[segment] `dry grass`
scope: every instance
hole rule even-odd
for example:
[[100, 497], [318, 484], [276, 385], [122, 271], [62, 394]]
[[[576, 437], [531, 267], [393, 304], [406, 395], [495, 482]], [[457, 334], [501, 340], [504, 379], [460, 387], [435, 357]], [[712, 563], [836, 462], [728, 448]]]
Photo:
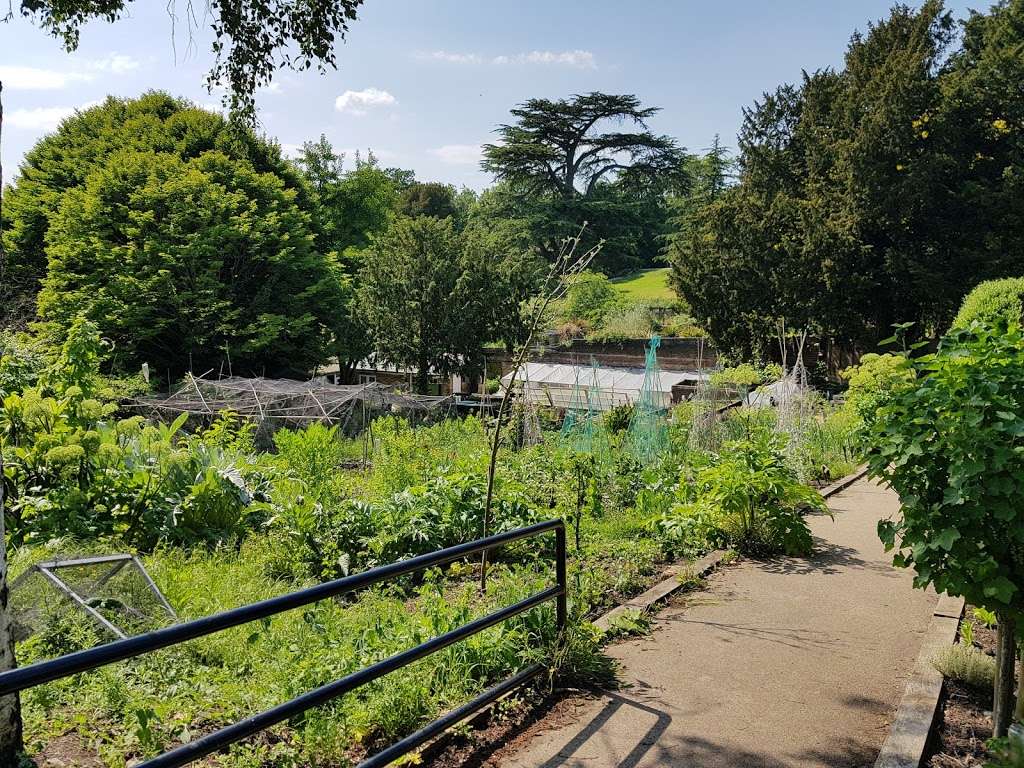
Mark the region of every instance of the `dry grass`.
[[993, 688], [995, 673], [995, 660], [978, 649], [958, 643], [938, 653], [932, 660], [933, 666], [947, 678], [956, 680], [972, 687], [984, 690], [989, 690]]

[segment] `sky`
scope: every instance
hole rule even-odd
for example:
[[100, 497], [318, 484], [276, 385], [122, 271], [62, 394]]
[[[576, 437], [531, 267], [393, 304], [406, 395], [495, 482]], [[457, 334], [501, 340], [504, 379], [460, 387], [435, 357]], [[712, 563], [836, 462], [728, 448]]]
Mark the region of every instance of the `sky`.
[[[336, 71], [281, 72], [257, 97], [261, 130], [278, 141], [287, 153], [323, 133], [352, 162], [354, 151], [372, 149], [384, 165], [414, 169], [418, 179], [481, 189], [492, 181], [479, 167], [480, 144], [493, 140], [495, 126], [510, 120], [509, 109], [531, 97], [561, 98], [591, 91], [636, 94], [645, 105], [662, 108], [649, 125], [694, 152], [708, 148], [717, 133], [732, 148], [745, 106], [779, 84], [800, 79], [801, 71], [840, 66], [851, 33], [886, 15], [891, 0], [642, 0], [626, 3], [610, 0], [366, 0], [344, 43], [338, 44]], [[56, 41], [21, 17], [0, 24], [0, 67], [5, 115], [0, 153], [7, 182], [27, 150], [65, 116], [108, 95], [135, 96], [148, 89], [162, 89], [218, 109], [221, 95], [205, 88], [205, 74], [212, 61], [208, 25], [201, 16], [191, 44], [184, 20], [172, 21], [164, 1], [135, 0], [127, 17], [113, 24], [94, 22], [83, 28], [79, 50], [68, 55]], [[966, 15], [968, 3], [950, 2], [946, 5], [958, 18]]]

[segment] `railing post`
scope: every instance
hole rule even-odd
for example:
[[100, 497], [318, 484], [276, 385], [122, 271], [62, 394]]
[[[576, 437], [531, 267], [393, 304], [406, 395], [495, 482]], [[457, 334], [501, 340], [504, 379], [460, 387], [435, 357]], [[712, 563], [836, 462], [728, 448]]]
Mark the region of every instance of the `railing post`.
[[566, 530], [564, 524], [555, 528], [556, 538], [556, 579], [561, 591], [556, 600], [556, 620], [559, 633], [563, 633], [566, 628], [568, 616], [567, 605], [567, 597], [568, 591], [566, 558], [567, 560]]

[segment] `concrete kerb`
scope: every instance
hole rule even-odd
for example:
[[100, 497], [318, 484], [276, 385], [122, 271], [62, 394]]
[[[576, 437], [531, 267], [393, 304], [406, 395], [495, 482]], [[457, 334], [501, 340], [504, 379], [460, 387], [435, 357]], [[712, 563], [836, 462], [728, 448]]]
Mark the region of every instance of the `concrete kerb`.
[[863, 478], [867, 475], [868, 469], [866, 465], [863, 465], [850, 474], [823, 488], [820, 492], [823, 497], [827, 499], [850, 487], [855, 482]]
[[943, 594], [939, 598], [919, 654], [888, 734], [875, 763], [875, 768], [919, 768], [937, 715], [944, 680], [942, 674], [933, 666], [932, 661], [936, 654], [956, 641], [957, 632], [964, 608], [964, 599]]

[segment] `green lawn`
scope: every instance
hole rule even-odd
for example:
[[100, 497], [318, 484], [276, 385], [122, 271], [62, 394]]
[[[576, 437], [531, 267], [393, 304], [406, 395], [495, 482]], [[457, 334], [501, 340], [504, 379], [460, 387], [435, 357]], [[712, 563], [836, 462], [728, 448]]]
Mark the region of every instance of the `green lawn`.
[[631, 299], [664, 299], [673, 300], [677, 298], [668, 282], [669, 267], [661, 268], [642, 270], [627, 276], [616, 278], [612, 280], [616, 288], [625, 296]]

